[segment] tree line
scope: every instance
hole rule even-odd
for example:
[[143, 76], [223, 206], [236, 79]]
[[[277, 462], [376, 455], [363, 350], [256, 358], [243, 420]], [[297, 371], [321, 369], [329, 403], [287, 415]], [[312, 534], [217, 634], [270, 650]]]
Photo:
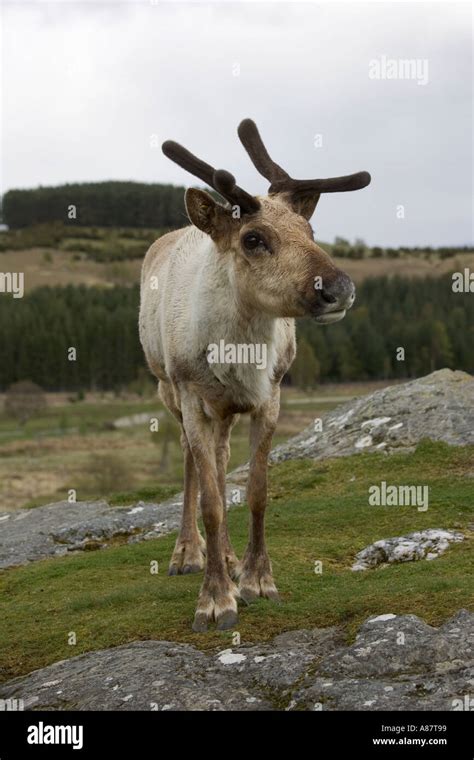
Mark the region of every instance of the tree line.
[[[417, 377], [445, 366], [474, 373], [474, 300], [470, 293], [453, 293], [451, 276], [438, 278], [408, 279], [399, 277], [367, 279], [358, 288], [356, 305], [341, 322], [323, 328], [308, 318], [297, 322], [298, 353], [286, 381], [301, 388], [312, 388], [321, 380], [342, 381]], [[4, 390], [16, 381], [31, 380], [48, 391], [120, 390], [130, 385], [144, 372], [145, 361], [139, 341], [137, 325], [139, 302], [139, 286], [108, 289], [70, 285], [65, 287], [40, 287], [18, 300], [7, 294], [0, 295], [0, 389]]]
[[79, 183], [22, 190], [14, 189], [5, 193], [2, 200], [2, 214], [3, 222], [13, 229], [54, 222], [81, 226], [124, 227], [156, 227], [165, 228], [182, 226], [185, 215], [184, 200], [184, 188], [167, 184], [152, 184], [127, 181], [109, 181], [94, 183]]
[[[34, 226], [29, 235], [35, 245], [48, 245], [61, 235], [61, 229], [47, 226], [56, 223], [78, 228], [78, 236], [82, 238], [95, 235], [94, 231], [83, 229], [88, 227], [151, 228], [165, 230], [182, 226], [187, 223], [184, 201], [185, 188], [166, 184], [125, 181], [108, 181], [92, 183], [79, 183], [29, 189], [13, 189], [4, 194], [2, 201], [2, 221], [15, 231]], [[461, 252], [473, 251], [471, 246], [432, 248], [428, 246], [409, 248], [389, 248], [377, 246], [369, 247], [362, 239], [356, 239], [353, 243], [341, 237], [336, 237], [333, 243], [323, 243], [329, 253], [338, 257], [353, 259], [376, 258], [397, 258], [409, 255], [429, 257], [433, 254], [440, 258], [447, 258]], [[27, 241], [20, 239], [8, 241], [9, 247], [19, 247]], [[219, 198], [215, 191], [209, 190], [214, 197]], [[6, 250], [0, 239], [0, 250]]]

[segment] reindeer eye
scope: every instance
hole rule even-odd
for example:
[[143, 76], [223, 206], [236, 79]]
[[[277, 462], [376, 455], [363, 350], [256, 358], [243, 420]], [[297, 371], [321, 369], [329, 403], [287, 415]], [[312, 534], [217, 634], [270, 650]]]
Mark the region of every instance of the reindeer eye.
[[246, 250], [252, 251], [256, 249], [260, 246], [267, 248], [266, 244], [262, 237], [255, 233], [247, 233], [243, 239], [243, 244]]

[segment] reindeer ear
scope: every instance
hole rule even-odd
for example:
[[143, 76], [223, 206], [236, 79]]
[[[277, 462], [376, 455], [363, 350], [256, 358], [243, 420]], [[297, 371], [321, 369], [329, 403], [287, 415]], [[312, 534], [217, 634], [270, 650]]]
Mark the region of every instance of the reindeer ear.
[[321, 194], [313, 191], [302, 192], [294, 191], [296, 192], [286, 194], [286, 200], [294, 211], [298, 214], [304, 217], [309, 221], [311, 218], [314, 212]]
[[188, 216], [192, 224], [213, 238], [221, 232], [229, 213], [206, 192], [202, 190], [194, 188], [186, 189], [185, 198], [185, 204]]

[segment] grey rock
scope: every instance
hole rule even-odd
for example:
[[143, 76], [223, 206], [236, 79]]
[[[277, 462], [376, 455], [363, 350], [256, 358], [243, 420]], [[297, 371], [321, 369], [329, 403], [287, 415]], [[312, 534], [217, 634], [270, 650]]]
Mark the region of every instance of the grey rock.
[[217, 667], [209, 671], [209, 658], [191, 646], [163, 641], [133, 642], [113, 649], [95, 652], [56, 663], [49, 667], [35, 671], [27, 677], [1, 687], [1, 699], [11, 699], [15, 693], [18, 699], [24, 699], [25, 709], [131, 710], [204, 710], [217, 711], [234, 708], [253, 710], [270, 706], [261, 699], [256, 702], [243, 681], [234, 675], [235, 689], [231, 690], [222, 687], [229, 675]]
[[365, 570], [386, 564], [420, 560], [432, 560], [444, 553], [451, 542], [460, 542], [464, 540], [464, 535], [458, 531], [435, 529], [428, 529], [423, 531], [418, 531], [402, 536], [379, 540], [368, 546], [358, 553], [355, 558], [355, 562], [351, 569], [355, 571]]
[[[180, 524], [183, 494], [178, 495], [159, 504], [141, 502], [125, 507], [111, 507], [104, 501], [70, 503], [65, 501], [27, 510], [0, 513], [0, 570], [48, 557], [63, 556], [72, 552], [103, 548], [121, 537], [129, 543], [155, 538], [177, 529]], [[236, 493], [243, 494], [243, 490], [238, 486], [228, 484], [228, 506], [233, 505]]]
[[84, 654], [35, 671], [0, 686], [0, 700], [23, 700], [26, 710], [204, 710], [208, 711], [299, 710], [453, 710], [470, 700], [474, 687], [474, 614], [462, 610], [438, 629], [430, 626], [416, 616], [387, 614], [370, 618], [362, 625], [353, 644], [346, 646], [339, 628], [302, 630], [284, 633], [267, 643], [241, 646], [206, 654], [190, 645], [159, 641], [136, 642], [111, 649]]
[[[454, 445], [474, 444], [474, 378], [465, 372], [442, 369], [422, 378], [382, 389], [338, 407], [322, 417], [322, 432], [315, 432], [314, 425], [310, 425], [299, 434], [274, 448], [269, 459], [274, 463], [291, 459], [306, 458], [321, 459], [350, 455], [363, 452], [379, 452], [390, 453], [413, 450], [420, 441], [425, 438]], [[249, 465], [244, 465], [233, 472], [233, 481], [245, 475]]]
[[316, 704], [322, 705], [323, 709], [384, 710], [459, 710], [458, 703], [472, 696], [474, 684], [474, 614], [462, 610], [437, 630], [413, 615], [384, 615], [367, 619], [359, 631], [355, 643], [344, 651], [330, 655], [322, 662], [312, 683], [303, 686], [294, 696], [295, 705], [307, 709]]

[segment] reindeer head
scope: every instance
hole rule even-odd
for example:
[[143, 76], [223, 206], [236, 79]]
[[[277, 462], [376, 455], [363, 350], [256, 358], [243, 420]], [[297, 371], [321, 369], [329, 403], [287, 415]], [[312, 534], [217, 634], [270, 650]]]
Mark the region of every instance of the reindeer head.
[[334, 265], [328, 254], [315, 243], [309, 221], [322, 193], [355, 190], [368, 186], [371, 179], [367, 171], [331, 179], [295, 180], [271, 159], [252, 120], [246, 119], [239, 125], [238, 134], [255, 167], [271, 183], [266, 197], [254, 197], [236, 185], [235, 178], [226, 170], [216, 170], [173, 141], [167, 141], [162, 145], [165, 155], [218, 192], [228, 203], [224, 206], [217, 202], [206, 191], [191, 189], [186, 190], [185, 202], [190, 221], [213, 239], [227, 266], [231, 268], [231, 279], [243, 304], [276, 317], [298, 317], [312, 315], [319, 323], [329, 323], [342, 319], [355, 300], [355, 288], [350, 278]]

